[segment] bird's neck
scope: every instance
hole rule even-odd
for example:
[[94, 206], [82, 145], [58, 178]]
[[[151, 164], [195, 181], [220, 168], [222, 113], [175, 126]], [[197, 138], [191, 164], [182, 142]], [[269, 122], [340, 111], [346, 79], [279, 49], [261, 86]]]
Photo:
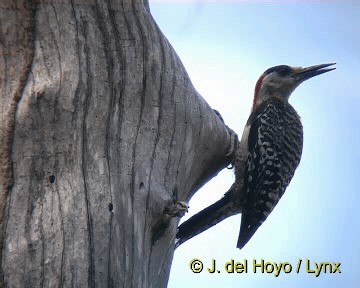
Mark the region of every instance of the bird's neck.
[[263, 89], [261, 89], [256, 95], [255, 93], [252, 109], [252, 111], [255, 111], [258, 106], [269, 99], [276, 99], [282, 102], [287, 104], [289, 103], [288, 101], [291, 93], [288, 92], [290, 91], [285, 91], [277, 90], [273, 91], [269, 90], [263, 91]]

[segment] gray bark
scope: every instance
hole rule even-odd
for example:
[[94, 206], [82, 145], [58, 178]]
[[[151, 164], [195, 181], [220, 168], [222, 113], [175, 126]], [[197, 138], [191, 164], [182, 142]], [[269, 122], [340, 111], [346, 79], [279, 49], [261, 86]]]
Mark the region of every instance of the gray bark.
[[178, 219], [163, 214], [166, 207], [178, 201], [188, 201], [194, 192], [231, 161], [225, 155], [230, 147], [230, 135], [225, 126], [204, 100], [195, 90], [179, 58], [152, 18], [146, 0], [46, 0], [42, 1], [16, 0], [2, 0], [0, 4], [0, 180], [1, 268], [2, 287], [166, 287], [174, 251], [174, 241]]

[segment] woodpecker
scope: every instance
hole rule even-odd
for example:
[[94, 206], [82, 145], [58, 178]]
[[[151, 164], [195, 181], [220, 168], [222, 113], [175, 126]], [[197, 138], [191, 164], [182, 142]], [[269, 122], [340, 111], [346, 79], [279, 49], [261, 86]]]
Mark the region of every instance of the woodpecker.
[[227, 193], [221, 199], [192, 217], [178, 227], [176, 247], [187, 240], [200, 233], [228, 217], [242, 212], [239, 236], [236, 248], [242, 249], [261, 225], [265, 221], [284, 193], [293, 176], [301, 158], [303, 142], [303, 130], [300, 118], [298, 114], [288, 101], [291, 94], [301, 83], [315, 76], [334, 70], [336, 68], [326, 68], [335, 64], [335, 63], [317, 65], [304, 68], [281, 65], [267, 69], [260, 77], [257, 82], [255, 88], [252, 110], [244, 129], [242, 137], [236, 148], [234, 159], [235, 173], [235, 182]]

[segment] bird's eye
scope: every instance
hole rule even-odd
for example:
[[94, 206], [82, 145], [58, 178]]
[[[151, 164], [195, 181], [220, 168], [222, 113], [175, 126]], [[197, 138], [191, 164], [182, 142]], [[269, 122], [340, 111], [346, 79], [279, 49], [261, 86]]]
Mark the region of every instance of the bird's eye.
[[290, 74], [292, 70], [291, 69], [289, 66], [283, 65], [282, 67], [281, 65], [277, 71], [277, 73], [281, 76], [286, 76]]

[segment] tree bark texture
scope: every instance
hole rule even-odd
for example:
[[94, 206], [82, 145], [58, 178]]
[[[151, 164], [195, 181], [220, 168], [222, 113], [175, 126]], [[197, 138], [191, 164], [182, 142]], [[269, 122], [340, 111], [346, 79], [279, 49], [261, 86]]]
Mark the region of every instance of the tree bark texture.
[[60, 0], [56, 1], [2, 0], [0, 4], [0, 144], [0, 202], [2, 285], [8, 287], [166, 287], [174, 251], [174, 241], [178, 219], [163, 214], [166, 207], [177, 201], [188, 201], [193, 193], [231, 161], [225, 155], [230, 147], [230, 136], [225, 125], [195, 90], [179, 58], [152, 18], [147, 2], [139, 0]]

